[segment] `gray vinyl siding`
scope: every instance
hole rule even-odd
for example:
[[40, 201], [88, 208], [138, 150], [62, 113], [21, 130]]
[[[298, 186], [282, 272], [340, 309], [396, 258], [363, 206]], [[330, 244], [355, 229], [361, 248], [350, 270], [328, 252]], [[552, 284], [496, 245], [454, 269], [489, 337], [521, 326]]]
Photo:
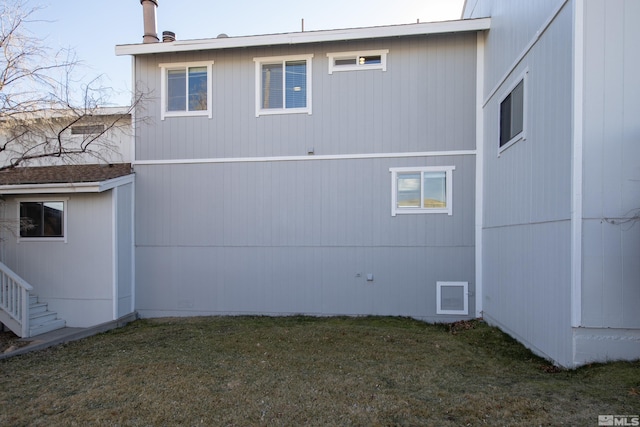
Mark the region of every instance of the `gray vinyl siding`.
[[[40, 300], [48, 303], [50, 310], [54, 311], [72, 327], [90, 327], [113, 319], [113, 278], [112, 237], [113, 229], [111, 192], [96, 194], [29, 195], [23, 197], [30, 199], [66, 199], [67, 230], [65, 230], [66, 242], [56, 241], [30, 241], [23, 239], [17, 243], [17, 235], [5, 234], [4, 246], [7, 265], [34, 287], [34, 291]], [[7, 196], [5, 210], [5, 214], [15, 222], [20, 197]]]
[[[156, 166], [137, 167], [137, 308], [143, 314], [245, 313], [378, 314], [403, 315], [435, 320], [435, 281], [468, 281], [474, 290], [474, 155], [437, 158], [353, 160]], [[391, 184], [390, 167], [456, 165], [453, 177], [453, 215], [437, 214], [391, 216]], [[366, 282], [367, 272], [374, 275], [373, 282]], [[471, 299], [470, 314], [475, 309]]]
[[[498, 325], [537, 352], [565, 366], [572, 365], [571, 306], [571, 227], [572, 81], [572, 9], [566, 6], [553, 23], [484, 108], [485, 121], [483, 265], [483, 308], [485, 318]], [[499, 135], [499, 106], [502, 96], [525, 70], [529, 70], [527, 84], [527, 117], [526, 140], [519, 141], [498, 155]], [[498, 29], [503, 25], [498, 18], [492, 19]]]
[[640, 227], [636, 224], [637, 220], [629, 222], [628, 218], [638, 214], [640, 206], [640, 146], [639, 142], [640, 88], [637, 77], [640, 64], [638, 53], [640, 5], [637, 1], [585, 1], [585, 48], [584, 67], [585, 71], [584, 114], [584, 206], [582, 322], [584, 326], [600, 328], [640, 328], [640, 264], [637, 259], [640, 245]]
[[[475, 149], [474, 127], [476, 34], [455, 34], [361, 42], [330, 43], [301, 46], [239, 49], [182, 54], [140, 56], [136, 58], [136, 74], [155, 98], [144, 108], [150, 119], [139, 125], [136, 160], [293, 156], [307, 154], [308, 148], [313, 147], [316, 155]], [[313, 114], [292, 114], [255, 117], [255, 68], [253, 57], [313, 54]], [[195, 61], [213, 60], [213, 118], [200, 117], [160, 118], [160, 63]], [[327, 53], [333, 52], [376, 49], [389, 49], [387, 71], [375, 70], [328, 73]]]
[[[506, 1], [502, 0], [478, 0], [472, 10], [467, 11], [471, 18], [486, 17], [491, 17], [491, 28], [488, 34], [485, 60], [486, 66], [485, 73], [485, 93], [489, 92], [497, 85], [504, 74], [513, 64], [515, 60], [524, 50], [550, 16], [565, 0], [533, 0], [529, 1], [513, 0]], [[468, 4], [476, 1], [469, 0]]]
[[116, 234], [115, 239], [117, 261], [115, 274], [117, 278], [116, 286], [117, 292], [116, 308], [115, 313], [117, 319], [132, 312], [134, 294], [133, 283], [133, 214], [133, 184], [127, 184], [114, 189], [117, 200], [116, 209]]
[[[216, 159], [217, 163], [157, 165], [136, 164], [136, 309], [144, 316], [253, 313], [270, 314], [370, 314], [411, 316], [433, 321], [451, 320], [456, 317], [436, 315], [436, 281], [469, 281], [469, 314], [475, 313], [474, 291], [475, 154], [392, 158], [381, 153], [475, 150], [475, 84], [476, 34], [455, 34], [424, 37], [216, 51], [191, 54], [140, 56], [135, 60], [138, 79], [146, 82], [159, 95], [160, 70], [157, 63], [213, 60], [213, 118], [159, 118], [159, 104], [147, 109], [153, 120], [138, 126], [137, 160]], [[313, 54], [313, 113], [255, 117], [255, 65], [252, 58], [296, 54]], [[453, 214], [423, 214], [391, 216], [391, 167], [453, 166]], [[389, 49], [387, 71], [374, 70], [328, 73], [328, 52]], [[330, 160], [318, 156], [376, 154], [381, 158]], [[305, 156], [305, 159], [263, 159], [280, 156]], [[317, 156], [306, 156], [311, 147]]]

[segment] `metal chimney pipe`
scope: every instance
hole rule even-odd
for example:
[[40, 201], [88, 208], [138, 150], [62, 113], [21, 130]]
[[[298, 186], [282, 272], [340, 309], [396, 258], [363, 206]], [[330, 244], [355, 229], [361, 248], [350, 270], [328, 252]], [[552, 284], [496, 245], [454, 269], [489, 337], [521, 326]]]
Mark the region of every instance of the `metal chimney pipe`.
[[157, 35], [157, 30], [156, 9], [158, 5], [158, 0], [139, 0], [143, 8], [144, 30], [143, 43], [156, 43], [160, 41]]

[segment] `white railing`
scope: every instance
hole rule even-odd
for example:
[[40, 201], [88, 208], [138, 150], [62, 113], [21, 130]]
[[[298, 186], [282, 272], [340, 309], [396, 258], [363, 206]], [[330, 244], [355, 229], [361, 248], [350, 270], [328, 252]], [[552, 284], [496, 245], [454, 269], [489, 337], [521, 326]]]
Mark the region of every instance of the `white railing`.
[[4, 264], [0, 262], [0, 321], [15, 333], [23, 338], [29, 337], [29, 300], [30, 292], [34, 289], [27, 282], [15, 273]]

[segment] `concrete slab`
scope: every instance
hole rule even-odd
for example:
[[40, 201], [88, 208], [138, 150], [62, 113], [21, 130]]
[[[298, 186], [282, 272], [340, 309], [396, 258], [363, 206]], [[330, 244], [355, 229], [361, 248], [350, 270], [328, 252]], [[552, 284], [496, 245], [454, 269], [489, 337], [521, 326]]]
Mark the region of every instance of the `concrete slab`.
[[0, 354], [0, 360], [35, 351], [41, 350], [69, 342], [78, 340], [117, 328], [124, 326], [138, 318], [137, 311], [121, 318], [92, 327], [86, 328], [77, 328], [67, 327], [49, 332], [34, 337], [23, 339], [29, 343], [27, 345], [6, 353]]

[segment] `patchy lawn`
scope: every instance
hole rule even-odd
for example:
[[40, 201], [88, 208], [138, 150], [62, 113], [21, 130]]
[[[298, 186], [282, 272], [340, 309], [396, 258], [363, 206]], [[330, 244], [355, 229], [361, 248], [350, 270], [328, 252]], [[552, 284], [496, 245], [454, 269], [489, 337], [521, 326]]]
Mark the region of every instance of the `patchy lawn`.
[[640, 362], [593, 365], [573, 371], [558, 371], [507, 336], [481, 322], [464, 322], [453, 325], [430, 325], [407, 319], [394, 318], [226, 317], [139, 320], [123, 328], [63, 346], [0, 361], [0, 425], [208, 425], [435, 425], [439, 426], [496, 425], [597, 425], [599, 414], [637, 414], [640, 410]]

